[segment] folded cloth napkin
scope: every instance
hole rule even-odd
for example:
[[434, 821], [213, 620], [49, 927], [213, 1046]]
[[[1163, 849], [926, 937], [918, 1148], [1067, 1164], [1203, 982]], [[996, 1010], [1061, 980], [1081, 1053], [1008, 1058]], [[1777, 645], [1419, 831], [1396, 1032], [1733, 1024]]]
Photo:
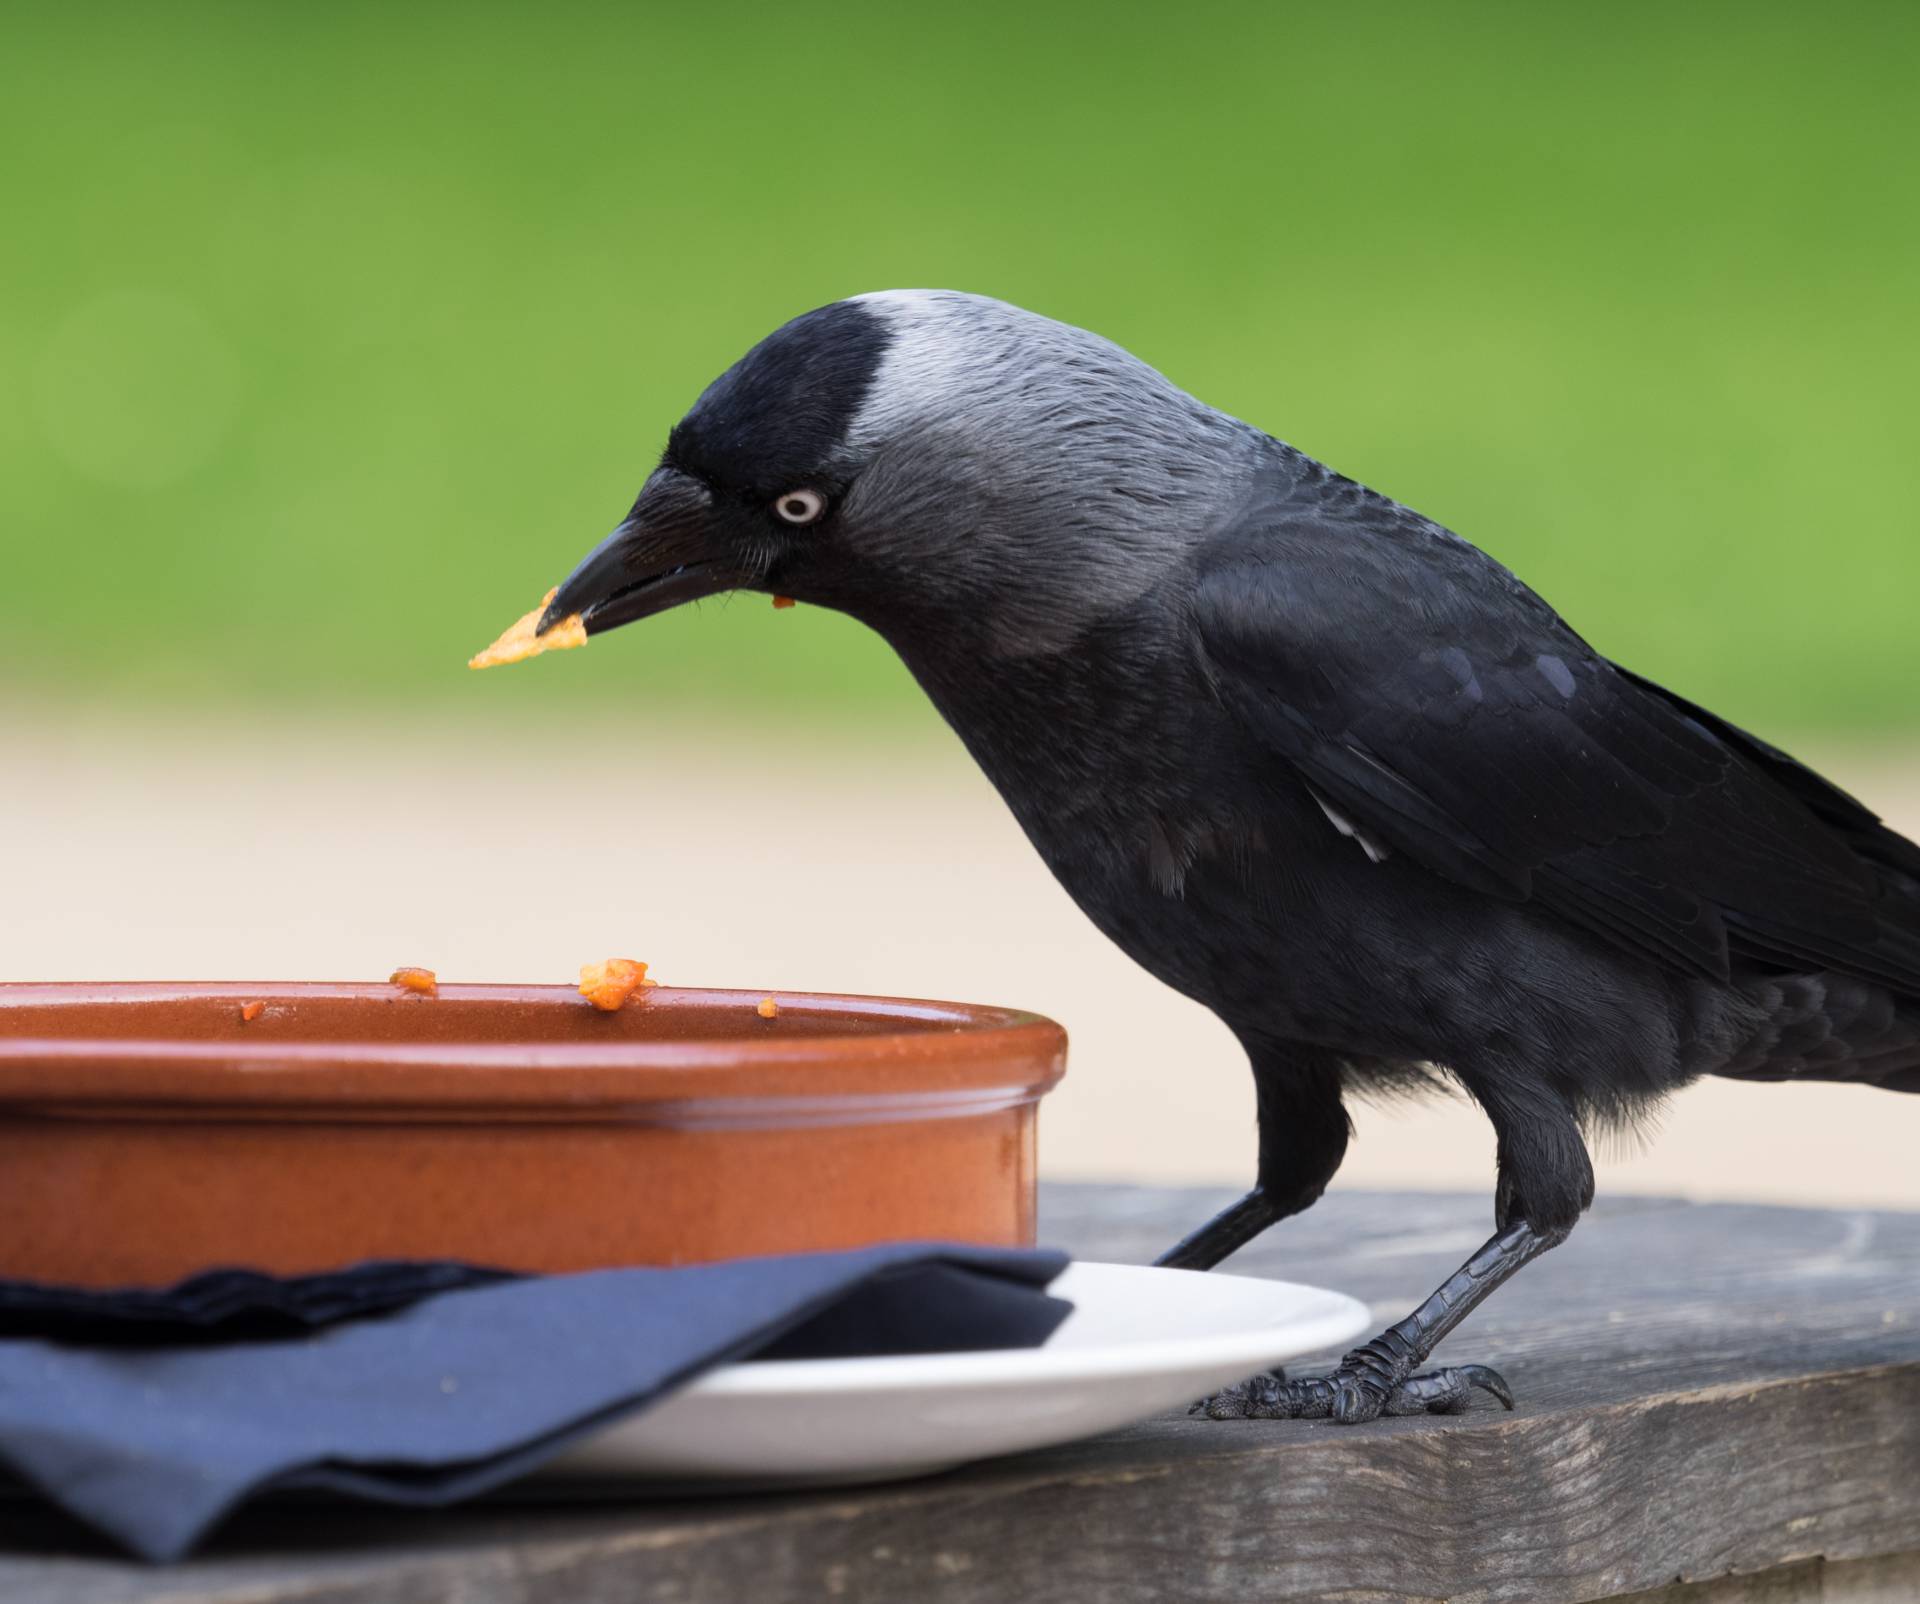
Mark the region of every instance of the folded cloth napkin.
[[284, 1278], [248, 1270], [221, 1270], [196, 1275], [167, 1288], [94, 1289], [0, 1280], [0, 1337], [48, 1337], [78, 1342], [152, 1345], [289, 1335], [405, 1306], [429, 1295], [513, 1279], [514, 1273], [448, 1261], [370, 1261], [331, 1272]]
[[[853, 1251], [507, 1280], [428, 1293], [403, 1308], [328, 1288], [328, 1297], [284, 1296], [284, 1283], [255, 1277], [253, 1310], [317, 1328], [263, 1340], [183, 1339], [178, 1310], [218, 1305], [248, 1330], [248, 1300], [229, 1283], [208, 1296], [208, 1277], [128, 1305], [125, 1294], [101, 1295], [106, 1342], [77, 1342], [89, 1294], [15, 1288], [7, 1331], [26, 1330], [30, 1304], [61, 1334], [0, 1338], [0, 1461], [57, 1504], [151, 1561], [180, 1557], [240, 1501], [266, 1490], [325, 1489], [398, 1504], [445, 1505], [498, 1487], [714, 1365], [747, 1357], [817, 1357], [1037, 1346], [1071, 1309], [1043, 1290], [1066, 1265], [1061, 1253], [895, 1243]], [[135, 1320], [159, 1321], [161, 1340], [144, 1347], [126, 1341], [126, 1308]], [[328, 1325], [309, 1317], [330, 1299], [358, 1315]], [[390, 1293], [406, 1266], [366, 1266]], [[422, 1283], [453, 1275], [459, 1267], [423, 1266]]]

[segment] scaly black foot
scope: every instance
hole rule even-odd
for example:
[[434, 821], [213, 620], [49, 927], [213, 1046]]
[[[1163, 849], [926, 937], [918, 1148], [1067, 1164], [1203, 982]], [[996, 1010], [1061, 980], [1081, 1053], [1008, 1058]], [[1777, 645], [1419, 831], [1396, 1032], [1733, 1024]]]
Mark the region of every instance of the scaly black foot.
[[1476, 1387], [1493, 1395], [1509, 1410], [1515, 1405], [1510, 1388], [1498, 1372], [1481, 1365], [1449, 1367], [1402, 1379], [1382, 1394], [1377, 1380], [1344, 1364], [1329, 1376], [1289, 1380], [1282, 1374], [1266, 1373], [1195, 1403], [1188, 1412], [1214, 1419], [1332, 1419], [1341, 1424], [1360, 1423], [1382, 1415], [1449, 1414], [1465, 1412]]
[[1412, 1314], [1345, 1356], [1331, 1376], [1294, 1381], [1268, 1374], [1204, 1400], [1191, 1411], [1215, 1418], [1328, 1418], [1347, 1425], [1390, 1415], [1457, 1412], [1465, 1408], [1475, 1388], [1491, 1392], [1508, 1410], [1514, 1406], [1511, 1391], [1495, 1370], [1472, 1365], [1417, 1374], [1438, 1345], [1482, 1300], [1526, 1263], [1565, 1239], [1565, 1228], [1540, 1233], [1522, 1219], [1509, 1224], [1479, 1250]]

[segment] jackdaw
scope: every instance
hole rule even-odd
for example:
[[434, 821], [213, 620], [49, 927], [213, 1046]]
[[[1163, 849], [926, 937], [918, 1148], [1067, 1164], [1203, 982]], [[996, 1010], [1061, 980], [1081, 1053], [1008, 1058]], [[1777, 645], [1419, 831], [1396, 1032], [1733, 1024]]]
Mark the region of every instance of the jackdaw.
[[991, 299], [947, 291], [891, 291], [841, 301], [789, 321], [714, 381], [680, 422], [625, 520], [558, 589], [541, 627], [579, 612], [590, 635], [726, 589], [761, 590], [844, 611], [889, 641], [1001, 793], [1047, 864], [1091, 920], [1149, 972], [1216, 1012], [1249, 1053], [1258, 1113], [1257, 1185], [1158, 1262], [1204, 1269], [1322, 1195], [1350, 1139], [1343, 1093], [1457, 1082], [1497, 1132], [1496, 1234], [1421, 1307], [1316, 1380], [1262, 1378], [1209, 1401], [1214, 1415], [1330, 1415], [1338, 1421], [1463, 1406], [1476, 1385], [1512, 1404], [1502, 1379], [1479, 1365], [1421, 1373], [1435, 1345], [1517, 1268], [1564, 1240], [1593, 1196], [1584, 1130], [1631, 1119], [1696, 1077], [1849, 1081], [1920, 1092], [1920, 849], [1787, 754], [1599, 654], [1508, 570], [1448, 530], [1196, 398], [1108, 340]]

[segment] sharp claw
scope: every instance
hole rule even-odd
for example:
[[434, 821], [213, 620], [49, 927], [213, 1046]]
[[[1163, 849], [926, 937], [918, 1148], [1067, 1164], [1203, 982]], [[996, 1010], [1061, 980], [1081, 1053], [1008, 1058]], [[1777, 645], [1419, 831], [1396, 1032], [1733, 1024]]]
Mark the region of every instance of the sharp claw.
[[1511, 1411], [1515, 1406], [1514, 1395], [1504, 1379], [1497, 1371], [1485, 1366], [1470, 1364], [1458, 1367], [1460, 1374], [1472, 1385], [1488, 1392], [1497, 1398], [1506, 1410]]

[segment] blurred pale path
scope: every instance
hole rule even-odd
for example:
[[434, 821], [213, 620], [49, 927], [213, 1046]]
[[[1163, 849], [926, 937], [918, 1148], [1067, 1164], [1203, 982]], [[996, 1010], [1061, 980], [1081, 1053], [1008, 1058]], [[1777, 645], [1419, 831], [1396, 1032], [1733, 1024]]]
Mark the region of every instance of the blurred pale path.
[[[955, 745], [923, 724], [912, 739], [816, 742], [794, 731], [718, 726], [695, 732], [635, 707], [594, 717], [480, 727], [233, 717], [175, 725], [9, 719], [0, 795], [0, 879], [7, 891], [0, 970], [8, 978], [381, 978], [399, 963], [428, 965], [447, 979], [571, 981], [580, 962], [619, 953], [647, 959], [668, 982], [919, 995], [1023, 1005], [1058, 1017], [1073, 1035], [1070, 1076], [1043, 1112], [1042, 1160], [1049, 1175], [1245, 1182], [1253, 1160], [1252, 1088], [1237, 1046], [1211, 1016], [1145, 977], [1093, 930], [1048, 876], [995, 795]], [[1746, 1087], [1707, 1081], [1671, 1104], [1658, 1140], [1642, 1153], [1601, 1155], [1602, 1187], [1721, 1197], [1920, 1206], [1920, 1100], [1852, 1088]], [[1457, 1102], [1357, 1111], [1360, 1135], [1339, 1184], [1492, 1188], [1492, 1140], [1480, 1115]], [[1807, 751], [1904, 830], [1920, 830], [1920, 749]]]

